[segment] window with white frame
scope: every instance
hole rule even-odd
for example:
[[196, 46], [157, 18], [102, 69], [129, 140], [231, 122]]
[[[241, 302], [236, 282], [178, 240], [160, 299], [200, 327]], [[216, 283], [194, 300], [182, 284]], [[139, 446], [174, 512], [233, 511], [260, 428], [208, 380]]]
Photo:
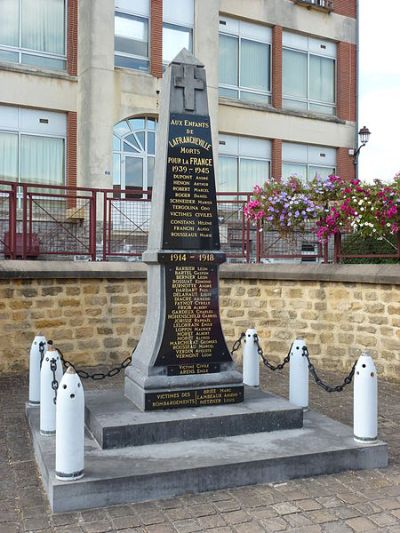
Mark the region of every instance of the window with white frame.
[[66, 0], [0, 0], [0, 61], [32, 65], [53, 70], [66, 70]]
[[116, 124], [113, 131], [113, 185], [117, 188], [133, 191], [128, 193], [128, 197], [142, 197], [143, 190], [152, 190], [155, 161], [156, 128], [157, 122], [155, 118], [147, 117], [134, 117], [122, 121]]
[[331, 42], [288, 32], [283, 32], [283, 39], [283, 108], [308, 111], [332, 115], [336, 115], [336, 44]]
[[287, 178], [293, 176], [297, 177], [304, 182], [311, 180], [318, 175], [323, 178], [325, 178], [335, 173], [336, 161], [336, 149], [329, 147], [291, 143], [284, 142], [282, 146], [282, 177]]
[[219, 137], [219, 149], [217, 190], [220, 192], [251, 192], [256, 184], [262, 185], [270, 176], [271, 144], [269, 140], [220, 134]]
[[65, 180], [66, 114], [41, 110], [34, 110], [0, 105], [0, 180], [57, 185], [64, 185]]
[[193, 38], [194, 16], [194, 0], [163, 0], [163, 25], [162, 44], [163, 48], [162, 59], [164, 64], [169, 64], [184, 47], [193, 53]]
[[130, 0], [115, 0], [115, 65], [121, 67], [145, 71], [149, 71], [149, 23], [150, 5], [149, 0], [136, 0], [133, 2]]
[[271, 97], [271, 45], [272, 33], [271, 28], [234, 19], [220, 17], [219, 24], [219, 96], [255, 103], [270, 103]]

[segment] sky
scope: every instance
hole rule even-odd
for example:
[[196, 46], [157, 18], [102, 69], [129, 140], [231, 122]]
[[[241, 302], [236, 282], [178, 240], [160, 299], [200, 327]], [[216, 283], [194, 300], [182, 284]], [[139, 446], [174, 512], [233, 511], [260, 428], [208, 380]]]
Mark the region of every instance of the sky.
[[379, 178], [385, 181], [390, 181], [396, 173], [400, 171], [400, 39], [399, 32], [400, 8], [400, 0], [360, 0], [360, 83], [359, 106], [359, 128], [365, 125], [372, 132], [367, 145], [361, 149], [359, 160], [359, 178], [370, 181], [375, 178]]

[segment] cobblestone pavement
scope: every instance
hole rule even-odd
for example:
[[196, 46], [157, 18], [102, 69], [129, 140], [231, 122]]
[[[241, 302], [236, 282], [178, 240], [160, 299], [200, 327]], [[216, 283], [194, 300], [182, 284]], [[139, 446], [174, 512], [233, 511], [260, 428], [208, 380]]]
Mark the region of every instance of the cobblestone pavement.
[[[387, 469], [353, 472], [294, 480], [284, 483], [259, 485], [178, 497], [173, 499], [139, 504], [124, 505], [64, 514], [51, 514], [33, 457], [31, 441], [24, 415], [24, 404], [28, 396], [26, 376], [1, 376], [0, 381], [0, 533], [33, 532], [97, 533], [109, 531], [117, 532], [156, 533], [208, 531], [215, 533], [246, 533], [287, 531], [308, 533], [325, 532], [335, 533], [376, 531], [400, 533], [400, 454], [399, 450], [400, 426], [400, 385], [379, 381], [379, 423], [380, 437], [388, 442], [390, 449], [390, 465]], [[327, 394], [312, 383], [310, 390], [312, 408], [347, 424], [352, 424], [352, 387], [339, 394]], [[263, 387], [282, 396], [287, 396], [288, 378], [285, 371], [273, 373], [263, 371]], [[121, 386], [123, 377], [119, 376], [106, 382], [85, 382], [85, 388]], [[341, 376], [324, 372], [323, 377], [333, 382], [341, 381]]]

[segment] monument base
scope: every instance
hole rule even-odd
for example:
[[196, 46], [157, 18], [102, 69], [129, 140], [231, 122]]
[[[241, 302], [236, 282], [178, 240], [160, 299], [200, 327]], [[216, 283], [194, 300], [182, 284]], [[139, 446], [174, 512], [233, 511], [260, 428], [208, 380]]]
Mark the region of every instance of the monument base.
[[[185, 440], [170, 442], [154, 440], [152, 444], [142, 444], [110, 449], [101, 449], [90, 430], [85, 433], [85, 469], [83, 479], [65, 482], [57, 480], [54, 472], [55, 460], [55, 437], [39, 435], [39, 408], [27, 406], [27, 415], [31, 430], [36, 458], [53, 512], [65, 512], [104, 506], [170, 498], [187, 493], [200, 492], [264, 483], [280, 482], [299, 477], [336, 473], [345, 470], [368, 469], [386, 467], [388, 463], [387, 445], [380, 441], [373, 443], [358, 443], [354, 441], [352, 428], [311, 411], [304, 413], [304, 427], [275, 431], [265, 428], [260, 432], [251, 431], [258, 418], [263, 419], [262, 414], [253, 413], [245, 403], [235, 406], [223, 406], [167, 411], [158, 411], [144, 415], [140, 412], [138, 417], [159, 417], [162, 427], [159, 431], [156, 420], [150, 421], [145, 432], [146, 439], [152, 434], [158, 438], [157, 431], [167, 437], [173, 432], [165, 427], [171, 414], [187, 416], [185, 428]], [[200, 436], [200, 426], [207, 427], [207, 420], [194, 422], [194, 430], [191, 434], [189, 415], [193, 418], [206, 409], [215, 417], [223, 417], [226, 411], [235, 410], [248, 411], [248, 417], [251, 421], [246, 433], [215, 437]], [[116, 439], [119, 423], [123, 423], [113, 407], [109, 406], [108, 416], [114, 413], [114, 429]], [[245, 429], [246, 420], [243, 416], [237, 425], [231, 420], [232, 428]], [[103, 415], [99, 414], [98, 420], [105, 414], [107, 398], [103, 398]], [[279, 402], [286, 404], [286, 408], [296, 408], [280, 397]], [[275, 398], [269, 395], [268, 401], [276, 408]], [[211, 420], [210, 425], [217, 432], [217, 423]], [[177, 419], [173, 424], [179, 429], [182, 423]], [[228, 416], [224, 428], [229, 426]], [[120, 401], [125, 401], [120, 391]]]
[[241, 374], [235, 370], [231, 370], [210, 374], [202, 374], [171, 376], [160, 375], [144, 376], [139, 369], [132, 366], [127, 368], [125, 374], [125, 396], [135, 404], [141, 411], [197, 407], [203, 407], [209, 405], [222, 405], [240, 403], [244, 398], [244, 391]]

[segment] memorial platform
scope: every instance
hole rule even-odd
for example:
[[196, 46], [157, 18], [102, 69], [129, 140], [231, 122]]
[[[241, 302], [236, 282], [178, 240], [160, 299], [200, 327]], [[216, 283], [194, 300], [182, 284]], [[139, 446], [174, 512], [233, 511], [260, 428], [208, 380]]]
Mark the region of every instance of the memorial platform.
[[[355, 470], [388, 466], [388, 446], [381, 441], [371, 444], [355, 443], [352, 428], [312, 411], [305, 413], [302, 428], [298, 409], [282, 398], [257, 391], [248, 393], [249, 400], [239, 404], [148, 413], [135, 412], [129, 413], [121, 392], [113, 390], [87, 394], [88, 418], [91, 429], [107, 449], [103, 449], [90, 431], [86, 431], [85, 450], [85, 476], [78, 481], [62, 482], [55, 479], [55, 437], [42, 437], [39, 431], [39, 408], [27, 407], [27, 415], [33, 438], [35, 454], [53, 512], [61, 512], [98, 507], [109, 505], [169, 498], [179, 495], [261, 483], [276, 482], [302, 477], [333, 473], [349, 469]], [[172, 426], [181, 440], [173, 443]], [[270, 404], [269, 414], [260, 407]]]

